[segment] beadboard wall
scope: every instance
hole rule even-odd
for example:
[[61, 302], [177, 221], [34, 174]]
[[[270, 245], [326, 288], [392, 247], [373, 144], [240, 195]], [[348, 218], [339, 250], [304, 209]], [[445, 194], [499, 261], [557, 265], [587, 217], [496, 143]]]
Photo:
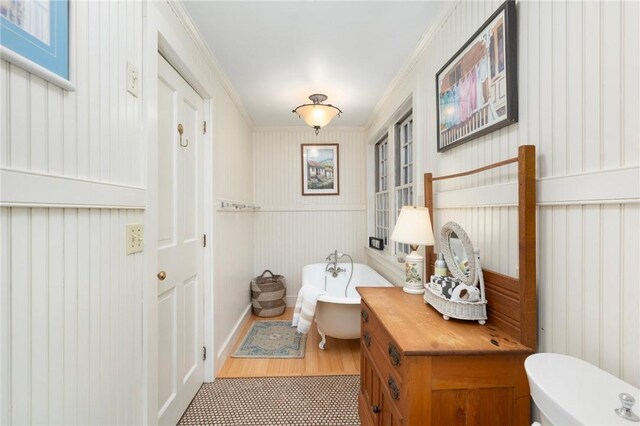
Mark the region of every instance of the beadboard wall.
[[[415, 138], [426, 147], [421, 163], [436, 176], [471, 169], [517, 155], [517, 146], [530, 143], [537, 146], [538, 264], [539, 351], [564, 353], [582, 358], [635, 385], [640, 387], [640, 282], [637, 275], [640, 225], [640, 135], [639, 34], [640, 6], [639, 2], [591, 1], [518, 2], [519, 122], [440, 154], [436, 150], [436, 109], [435, 74], [502, 2], [460, 2], [450, 5], [436, 29], [426, 36], [417, 54], [405, 68], [380, 103], [367, 128], [367, 142], [372, 144], [385, 122], [409, 96], [413, 95]], [[517, 276], [517, 218], [515, 206], [515, 167], [508, 167], [461, 179], [435, 185], [435, 228], [452, 219], [461, 223], [480, 250], [486, 268]]]
[[1, 113], [0, 164], [2, 176], [1, 243], [2, 258], [0, 372], [0, 424], [143, 424], [142, 289], [143, 255], [125, 255], [124, 224], [142, 222], [145, 201], [143, 147], [141, 137], [141, 100], [127, 93], [125, 83], [126, 61], [142, 70], [142, 1], [122, 2], [73, 2], [70, 14], [70, 75], [77, 90], [68, 92], [2, 60], [0, 72]]
[[[287, 278], [287, 303], [293, 305], [301, 283], [301, 270], [305, 264], [324, 262], [327, 255], [334, 250], [350, 254], [356, 262], [363, 262], [366, 242], [366, 188], [364, 131], [360, 128], [345, 128], [333, 127], [334, 123], [315, 136], [313, 129], [304, 127], [286, 128], [255, 128], [254, 133], [254, 200], [261, 208], [255, 214], [255, 275], [260, 274], [266, 268]], [[302, 196], [301, 157], [301, 143], [339, 143], [339, 196]]]
[[[155, 300], [153, 274], [149, 280], [149, 263], [153, 256], [147, 209], [148, 130], [144, 127], [154, 112], [152, 91], [157, 77], [150, 74], [150, 85], [144, 80], [157, 56], [157, 40], [150, 44], [150, 27], [163, 32], [163, 43], [173, 45], [204, 87], [197, 88], [211, 95], [212, 119], [209, 129], [213, 167], [213, 197], [252, 200], [252, 129], [214, 61], [200, 44], [178, 3], [128, 1], [70, 2], [70, 72], [75, 91], [65, 91], [5, 61], [0, 61], [0, 268], [0, 424], [153, 424], [157, 412], [152, 357], [148, 350], [153, 327], [145, 297]], [[247, 305], [247, 290], [228, 285], [232, 280], [246, 282], [253, 274], [252, 223], [214, 221], [225, 231], [209, 236], [214, 253], [249, 253], [247, 262], [215, 263], [213, 296], [207, 292], [215, 313], [214, 324], [208, 323], [204, 331], [215, 336], [214, 355]], [[144, 253], [125, 255], [124, 228], [129, 223], [146, 223], [147, 242]], [[138, 98], [127, 92], [125, 83], [127, 61], [136, 66], [142, 79]], [[211, 356], [214, 367], [223, 362]]]

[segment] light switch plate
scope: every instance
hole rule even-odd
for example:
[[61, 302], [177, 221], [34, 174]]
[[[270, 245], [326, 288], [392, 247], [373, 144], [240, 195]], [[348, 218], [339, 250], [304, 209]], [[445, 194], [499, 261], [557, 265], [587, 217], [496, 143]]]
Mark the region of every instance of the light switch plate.
[[137, 68], [131, 63], [127, 61], [127, 91], [134, 96], [138, 98], [139, 90], [139, 74]]
[[136, 223], [138, 224], [126, 224], [126, 249], [127, 255], [142, 252], [144, 247], [144, 228], [143, 224]]

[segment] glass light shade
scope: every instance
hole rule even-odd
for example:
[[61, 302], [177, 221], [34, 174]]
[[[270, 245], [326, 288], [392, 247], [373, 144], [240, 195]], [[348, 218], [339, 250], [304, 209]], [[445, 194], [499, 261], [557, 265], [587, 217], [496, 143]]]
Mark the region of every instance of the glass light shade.
[[310, 127], [323, 127], [330, 123], [330, 121], [340, 112], [337, 108], [321, 104], [315, 104], [311, 105], [306, 105], [298, 107], [295, 111]]
[[401, 243], [413, 245], [421, 245], [430, 246], [434, 245], [434, 239], [430, 217], [428, 209], [423, 207], [403, 206], [391, 236], [391, 240]]

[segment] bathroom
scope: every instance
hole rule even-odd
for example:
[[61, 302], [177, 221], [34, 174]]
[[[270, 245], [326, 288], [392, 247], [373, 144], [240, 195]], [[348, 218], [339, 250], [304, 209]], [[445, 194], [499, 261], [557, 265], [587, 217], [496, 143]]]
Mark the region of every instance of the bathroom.
[[[494, 282], [496, 273], [518, 280], [534, 279], [534, 322], [521, 322], [534, 331], [533, 352], [563, 354], [586, 362], [638, 389], [640, 385], [640, 283], [635, 269], [640, 257], [640, 31], [640, 3], [633, 1], [517, 1], [508, 41], [518, 49], [501, 52], [518, 63], [506, 86], [512, 111], [508, 124], [444, 148], [438, 126], [439, 109], [436, 76], [450, 75], [446, 66], [503, 5], [503, 1], [329, 2], [109, 1], [32, 1], [0, 2], [2, 40], [0, 54], [0, 424], [177, 424], [198, 391], [211, 401], [190, 406], [198, 411], [183, 418], [183, 424], [213, 423], [214, 416], [234, 414], [226, 424], [369, 424], [357, 411], [364, 339], [342, 339], [327, 333], [325, 347], [314, 323], [307, 334], [305, 359], [232, 357], [254, 322], [292, 318], [307, 264], [327, 267], [337, 256], [338, 280], [348, 279], [354, 264], [371, 268], [363, 286], [381, 277], [408, 301], [398, 312], [416, 317], [414, 325], [386, 331], [416, 333], [427, 330], [419, 315], [436, 312], [420, 296], [403, 292], [408, 245], [391, 239], [402, 206], [432, 206], [433, 245], [419, 245], [427, 270], [435, 254], [443, 252], [440, 236], [444, 223], [458, 222], [478, 250], [486, 282]], [[533, 268], [523, 273], [518, 195], [518, 163], [451, 180], [428, 183], [425, 173], [437, 178], [520, 157], [520, 146], [535, 146], [534, 223]], [[15, 18], [14, 6], [60, 18], [46, 30], [45, 44], [61, 43], [62, 69], [9, 44], [7, 22]], [[281, 316], [261, 318], [252, 314], [251, 281], [267, 270], [284, 277], [286, 312]], [[333, 188], [308, 189], [303, 160], [306, 146], [332, 149]], [[316, 93], [343, 112], [316, 132], [292, 111]], [[487, 292], [488, 324], [434, 317], [434, 327], [478, 327], [486, 333], [501, 316], [491, 314], [503, 299]], [[313, 404], [297, 405], [279, 399], [280, 391], [287, 390]], [[528, 423], [545, 420], [529, 396], [520, 398], [530, 404]], [[260, 380], [271, 374], [258, 398], [243, 380]], [[183, 245], [198, 255], [185, 257], [173, 250]], [[293, 415], [299, 423], [278, 423], [281, 415]], [[621, 405], [615, 391], [609, 412]], [[367, 292], [366, 303], [380, 300]], [[477, 96], [489, 97], [487, 86]]]

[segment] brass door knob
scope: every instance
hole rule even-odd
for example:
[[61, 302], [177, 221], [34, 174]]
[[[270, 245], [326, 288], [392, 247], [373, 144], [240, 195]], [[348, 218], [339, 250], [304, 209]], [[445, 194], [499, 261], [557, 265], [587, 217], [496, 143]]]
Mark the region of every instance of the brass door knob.
[[166, 273], [165, 271], [161, 271], [157, 274], [157, 278], [162, 281], [163, 280], [166, 278]]

